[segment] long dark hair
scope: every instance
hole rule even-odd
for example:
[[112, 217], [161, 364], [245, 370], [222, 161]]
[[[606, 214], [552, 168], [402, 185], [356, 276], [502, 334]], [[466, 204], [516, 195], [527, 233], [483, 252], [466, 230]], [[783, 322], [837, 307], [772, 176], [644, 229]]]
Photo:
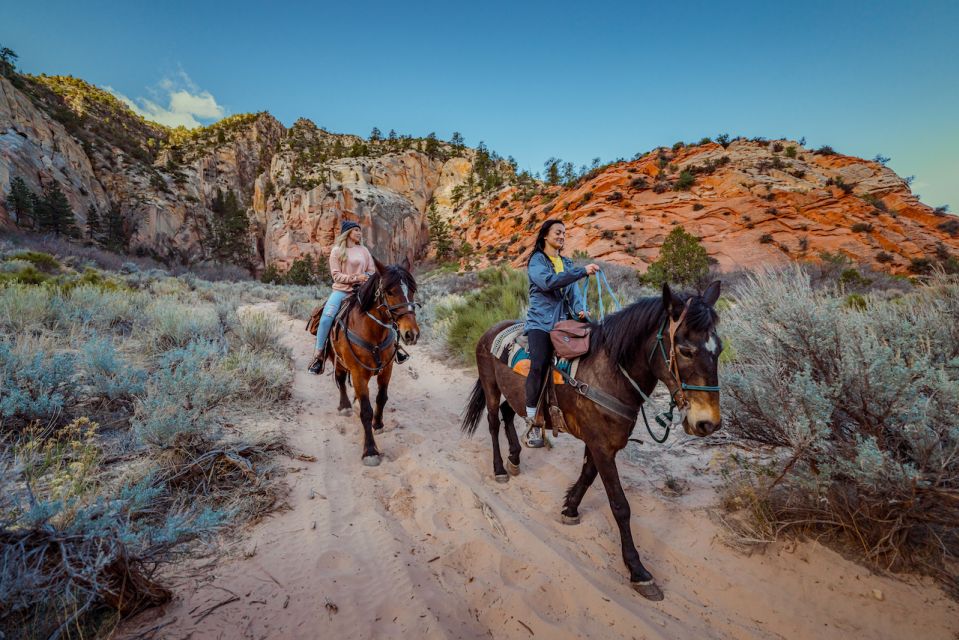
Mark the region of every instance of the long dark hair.
[[537, 234], [533, 249], [531, 251], [527, 259], [527, 265], [529, 262], [536, 253], [545, 253], [545, 239], [551, 228], [557, 224], [565, 225], [562, 220], [556, 219], [551, 219], [545, 221], [541, 226]]

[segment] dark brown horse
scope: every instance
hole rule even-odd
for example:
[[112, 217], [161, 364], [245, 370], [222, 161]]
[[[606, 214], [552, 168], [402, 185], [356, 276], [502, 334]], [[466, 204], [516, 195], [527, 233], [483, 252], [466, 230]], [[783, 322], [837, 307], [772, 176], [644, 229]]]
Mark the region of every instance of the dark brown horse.
[[[327, 355], [334, 363], [334, 377], [340, 393], [339, 412], [343, 415], [352, 415], [352, 408], [346, 392], [347, 376], [351, 379], [364, 430], [364, 441], [362, 459], [364, 465], [375, 466], [380, 465], [380, 455], [373, 436], [383, 431], [383, 410], [388, 398], [388, 388], [399, 339], [414, 345], [420, 335], [416, 318], [414, 297], [417, 289], [415, 280], [410, 272], [411, 266], [407, 259], [400, 265], [385, 266], [373, 258], [377, 271], [344, 303], [345, 307], [331, 331], [330, 345]], [[374, 375], [378, 381], [375, 410], [371, 405], [369, 397], [369, 381]]]
[[[680, 409], [684, 430], [690, 435], [707, 436], [721, 427], [717, 372], [721, 343], [714, 329], [719, 319], [713, 307], [719, 295], [720, 282], [712, 283], [702, 295], [674, 295], [666, 284], [661, 297], [644, 298], [592, 326], [590, 352], [581, 358], [574, 384], [556, 386], [556, 399], [564, 415], [568, 432], [585, 442], [584, 462], [579, 478], [567, 491], [561, 516], [565, 524], [578, 524], [580, 502], [598, 473], [602, 479], [621, 537], [623, 558], [636, 591], [654, 601], [663, 597], [651, 574], [644, 567], [631, 537], [630, 508], [621, 484], [615, 461], [616, 453], [627, 445], [643, 402], [659, 381], [665, 384]], [[508, 470], [511, 475], [518, 475], [521, 447], [512, 421], [515, 413], [525, 411], [524, 378], [496, 359], [489, 350], [495, 336], [513, 321], [504, 322], [493, 327], [482, 336], [476, 350], [479, 376], [466, 409], [461, 429], [472, 436], [485, 408], [493, 444], [493, 470], [498, 481], [508, 480], [499, 449], [500, 412], [506, 425], [506, 434], [509, 445]], [[551, 421], [546, 411], [546, 427], [551, 428]]]

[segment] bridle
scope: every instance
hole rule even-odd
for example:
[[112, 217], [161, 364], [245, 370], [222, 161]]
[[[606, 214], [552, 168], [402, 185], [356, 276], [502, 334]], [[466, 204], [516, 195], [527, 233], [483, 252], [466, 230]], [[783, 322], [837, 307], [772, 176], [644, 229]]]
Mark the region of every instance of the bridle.
[[[665, 432], [661, 439], [656, 437], [650, 426], [645, 413], [645, 403], [651, 400], [624, 368], [621, 364], [617, 364], [620, 371], [643, 399], [640, 409], [648, 432], [655, 442], [662, 443], [666, 441], [674, 418], [673, 409], [678, 408], [683, 416], [688, 409], [689, 401], [685, 392], [692, 391], [719, 392], [720, 386], [689, 385], [682, 381], [679, 370], [675, 335], [685, 319], [692, 299], [686, 301], [682, 312], [677, 320], [673, 322], [668, 310], [665, 318], [657, 333], [657, 342], [652, 348], [647, 359], [650, 365], [657, 352], [661, 354], [669, 372], [676, 384], [675, 389], [672, 393], [668, 410], [655, 416], [655, 420], [661, 427], [665, 428]], [[664, 343], [664, 331], [668, 336], [670, 346], [668, 355]]]
[[[382, 287], [382, 278], [377, 288], [376, 298], [382, 302], [375, 309], [386, 309], [388, 315], [394, 328], [396, 328], [398, 321], [407, 315], [413, 315], [415, 320], [416, 308], [421, 306], [419, 302], [414, 302], [409, 299], [408, 286], [406, 282], [401, 279], [401, 288], [403, 292], [404, 301], [396, 304], [387, 304], [387, 299]], [[380, 321], [368, 313], [366, 314], [379, 323]], [[402, 309], [401, 313], [397, 314], [394, 312], [398, 309]]]

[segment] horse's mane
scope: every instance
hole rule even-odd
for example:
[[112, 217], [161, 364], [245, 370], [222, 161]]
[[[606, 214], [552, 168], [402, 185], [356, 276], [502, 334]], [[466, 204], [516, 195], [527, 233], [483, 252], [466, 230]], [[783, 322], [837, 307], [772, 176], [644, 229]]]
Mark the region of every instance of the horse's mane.
[[383, 290], [387, 291], [402, 283], [406, 284], [411, 294], [415, 294], [417, 290], [416, 282], [411, 273], [399, 265], [395, 264], [386, 267], [385, 274], [381, 276], [379, 272], [374, 273], [366, 282], [361, 285], [357, 293], [356, 301], [360, 306], [360, 310], [364, 312], [370, 311], [376, 302], [376, 296], [381, 283]]
[[[605, 350], [612, 362], [626, 366], [637, 358], [637, 350], [641, 348], [649, 335], [657, 331], [664, 321], [666, 312], [661, 295], [643, 298], [604, 319], [602, 323], [594, 323], [591, 334], [591, 353], [596, 353], [600, 347]], [[684, 305], [687, 299], [692, 298], [685, 320], [687, 326], [696, 332], [708, 331], [718, 323], [718, 315], [713, 308], [706, 304], [701, 296], [686, 294], [673, 294], [675, 300]]]

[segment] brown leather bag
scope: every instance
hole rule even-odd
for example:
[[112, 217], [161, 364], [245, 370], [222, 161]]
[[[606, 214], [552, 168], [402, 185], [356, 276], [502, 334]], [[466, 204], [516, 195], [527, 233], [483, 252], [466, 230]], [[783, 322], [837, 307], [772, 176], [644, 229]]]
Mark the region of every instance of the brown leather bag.
[[590, 324], [574, 320], [564, 320], [556, 323], [550, 333], [550, 338], [556, 354], [559, 358], [571, 359], [581, 356], [589, 351], [589, 337], [591, 329]]
[[306, 330], [311, 334], [315, 336], [317, 333], [323, 310], [323, 306], [318, 306], [312, 310], [306, 325]]

